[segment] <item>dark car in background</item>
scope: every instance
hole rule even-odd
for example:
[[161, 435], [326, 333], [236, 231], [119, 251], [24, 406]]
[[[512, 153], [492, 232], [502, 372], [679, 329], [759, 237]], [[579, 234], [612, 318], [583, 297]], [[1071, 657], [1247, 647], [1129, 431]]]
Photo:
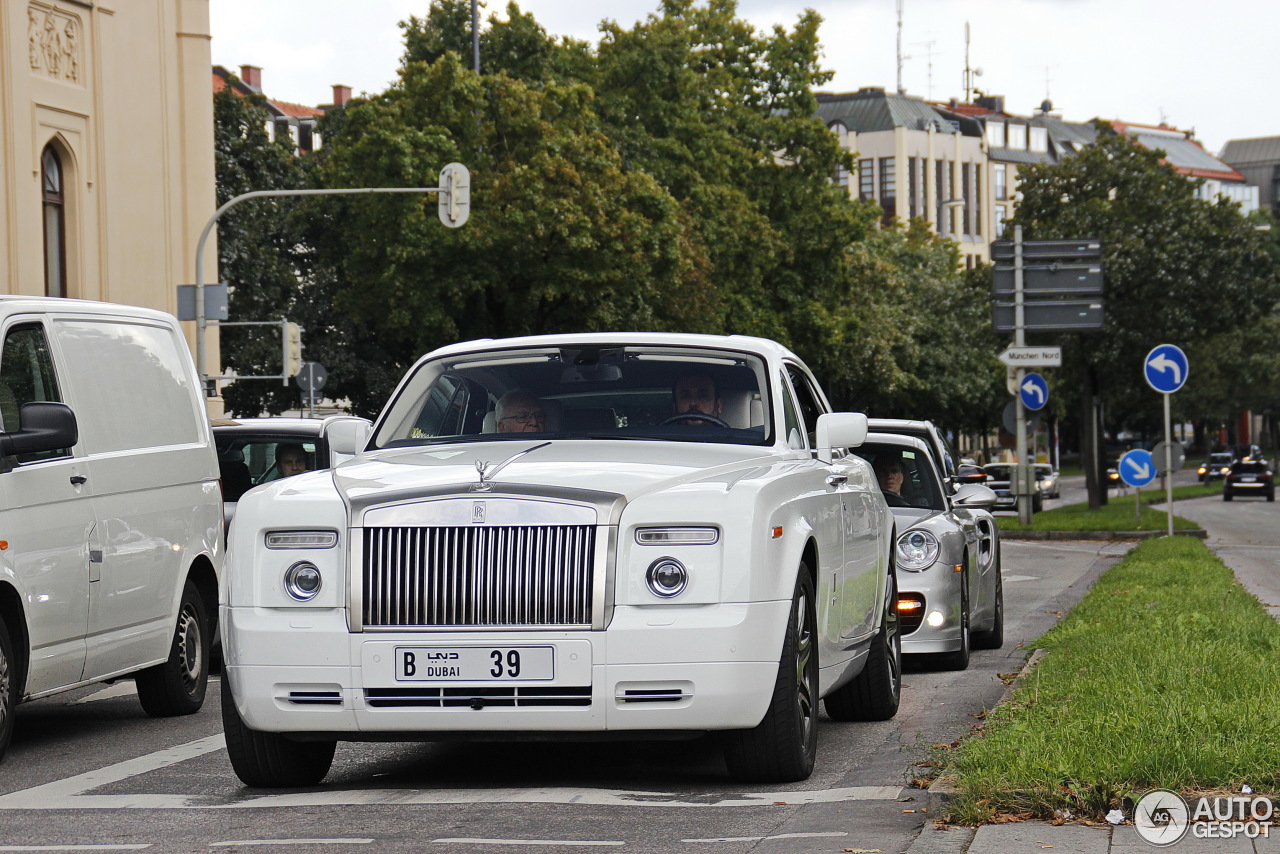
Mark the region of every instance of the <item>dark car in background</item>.
[[[1013, 463], [990, 463], [983, 467], [987, 475], [986, 486], [995, 492], [997, 500], [992, 510], [1017, 510], [1017, 499], [1012, 490], [1012, 478], [1016, 476], [1017, 466]], [[1033, 482], [1032, 512], [1042, 512], [1044, 496], [1039, 480]]]
[[1222, 478], [1228, 473], [1232, 464], [1236, 459], [1234, 454], [1230, 452], [1211, 453], [1197, 469], [1198, 480], [1203, 483], [1212, 480]]
[[1227, 473], [1224, 477], [1223, 496], [1224, 501], [1230, 501], [1237, 496], [1265, 497], [1267, 501], [1275, 501], [1275, 485], [1274, 474], [1269, 464], [1260, 458], [1255, 458], [1248, 461], [1239, 460], [1231, 464]]

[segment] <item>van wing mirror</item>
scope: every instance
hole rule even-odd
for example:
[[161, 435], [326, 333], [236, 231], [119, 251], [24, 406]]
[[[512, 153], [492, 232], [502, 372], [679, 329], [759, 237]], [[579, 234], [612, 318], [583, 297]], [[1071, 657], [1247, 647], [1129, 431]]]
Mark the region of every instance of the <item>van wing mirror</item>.
[[0, 433], [0, 456], [7, 456], [56, 450], [74, 446], [78, 440], [78, 425], [73, 411], [66, 404], [51, 402], [31, 402], [21, 405], [19, 419], [22, 428], [14, 432]]
[[330, 466], [363, 452], [368, 444], [373, 424], [368, 419], [352, 416], [332, 416], [326, 419], [321, 429], [321, 434], [327, 441], [330, 452]]
[[815, 434], [816, 448], [819, 459], [828, 463], [832, 461], [832, 448], [854, 449], [865, 443], [869, 430], [867, 415], [863, 413], [842, 413], [825, 413], [818, 416]]

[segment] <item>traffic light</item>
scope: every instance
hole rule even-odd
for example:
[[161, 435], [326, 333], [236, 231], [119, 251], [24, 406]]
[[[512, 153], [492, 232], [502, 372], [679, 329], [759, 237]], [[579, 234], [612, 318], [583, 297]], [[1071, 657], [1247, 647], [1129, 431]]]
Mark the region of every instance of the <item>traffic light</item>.
[[284, 372], [287, 377], [297, 376], [301, 370], [303, 361], [302, 354], [301, 328], [295, 322], [284, 322]]

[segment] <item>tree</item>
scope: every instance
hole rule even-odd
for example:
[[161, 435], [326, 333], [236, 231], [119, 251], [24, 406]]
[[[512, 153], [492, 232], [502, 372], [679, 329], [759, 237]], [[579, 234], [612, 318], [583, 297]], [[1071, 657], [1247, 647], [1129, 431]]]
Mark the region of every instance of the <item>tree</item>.
[[[231, 208], [218, 222], [217, 243], [221, 279], [229, 285], [229, 321], [270, 321], [294, 317], [298, 280], [297, 230], [289, 221], [288, 203], [254, 199]], [[303, 172], [284, 141], [270, 141], [264, 126], [269, 117], [263, 96], [255, 93], [240, 95], [229, 86], [214, 95], [216, 197], [220, 205], [241, 194], [257, 190], [298, 188]], [[245, 376], [280, 374], [283, 351], [278, 326], [225, 327], [221, 334], [222, 368]], [[267, 380], [242, 380], [223, 387], [225, 406], [230, 413], [253, 416], [262, 412], [277, 413], [296, 404], [297, 392]]]
[[[1222, 199], [1211, 201], [1196, 198], [1197, 181], [1179, 174], [1162, 160], [1163, 152], [1147, 150], [1100, 124], [1096, 144], [1058, 164], [1024, 167], [1019, 174], [1020, 201], [1012, 222], [1024, 226], [1024, 239], [1098, 238], [1102, 241], [1105, 284], [1105, 329], [1100, 333], [1075, 335], [1064, 338], [1063, 382], [1055, 385], [1085, 411], [1094, 395], [1102, 395], [1113, 425], [1154, 424], [1159, 416], [1159, 399], [1143, 380], [1142, 359], [1155, 344], [1172, 343], [1187, 347], [1246, 325], [1260, 314], [1270, 313], [1280, 298], [1280, 284], [1264, 238], [1241, 213], [1238, 205]], [[1099, 488], [1096, 468], [1088, 466], [1091, 505], [1105, 503], [1105, 490]], [[1028, 335], [1029, 343], [1048, 343], [1043, 335]], [[1085, 415], [1081, 421], [1088, 430], [1093, 418]]]

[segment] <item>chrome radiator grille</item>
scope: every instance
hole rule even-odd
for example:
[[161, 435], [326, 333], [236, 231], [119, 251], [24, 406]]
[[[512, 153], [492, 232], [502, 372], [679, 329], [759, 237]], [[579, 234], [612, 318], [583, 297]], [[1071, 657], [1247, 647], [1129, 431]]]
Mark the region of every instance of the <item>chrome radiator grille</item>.
[[592, 580], [595, 528], [589, 525], [551, 526], [382, 527], [365, 529], [363, 544], [363, 620], [366, 627], [582, 626], [591, 624]]

